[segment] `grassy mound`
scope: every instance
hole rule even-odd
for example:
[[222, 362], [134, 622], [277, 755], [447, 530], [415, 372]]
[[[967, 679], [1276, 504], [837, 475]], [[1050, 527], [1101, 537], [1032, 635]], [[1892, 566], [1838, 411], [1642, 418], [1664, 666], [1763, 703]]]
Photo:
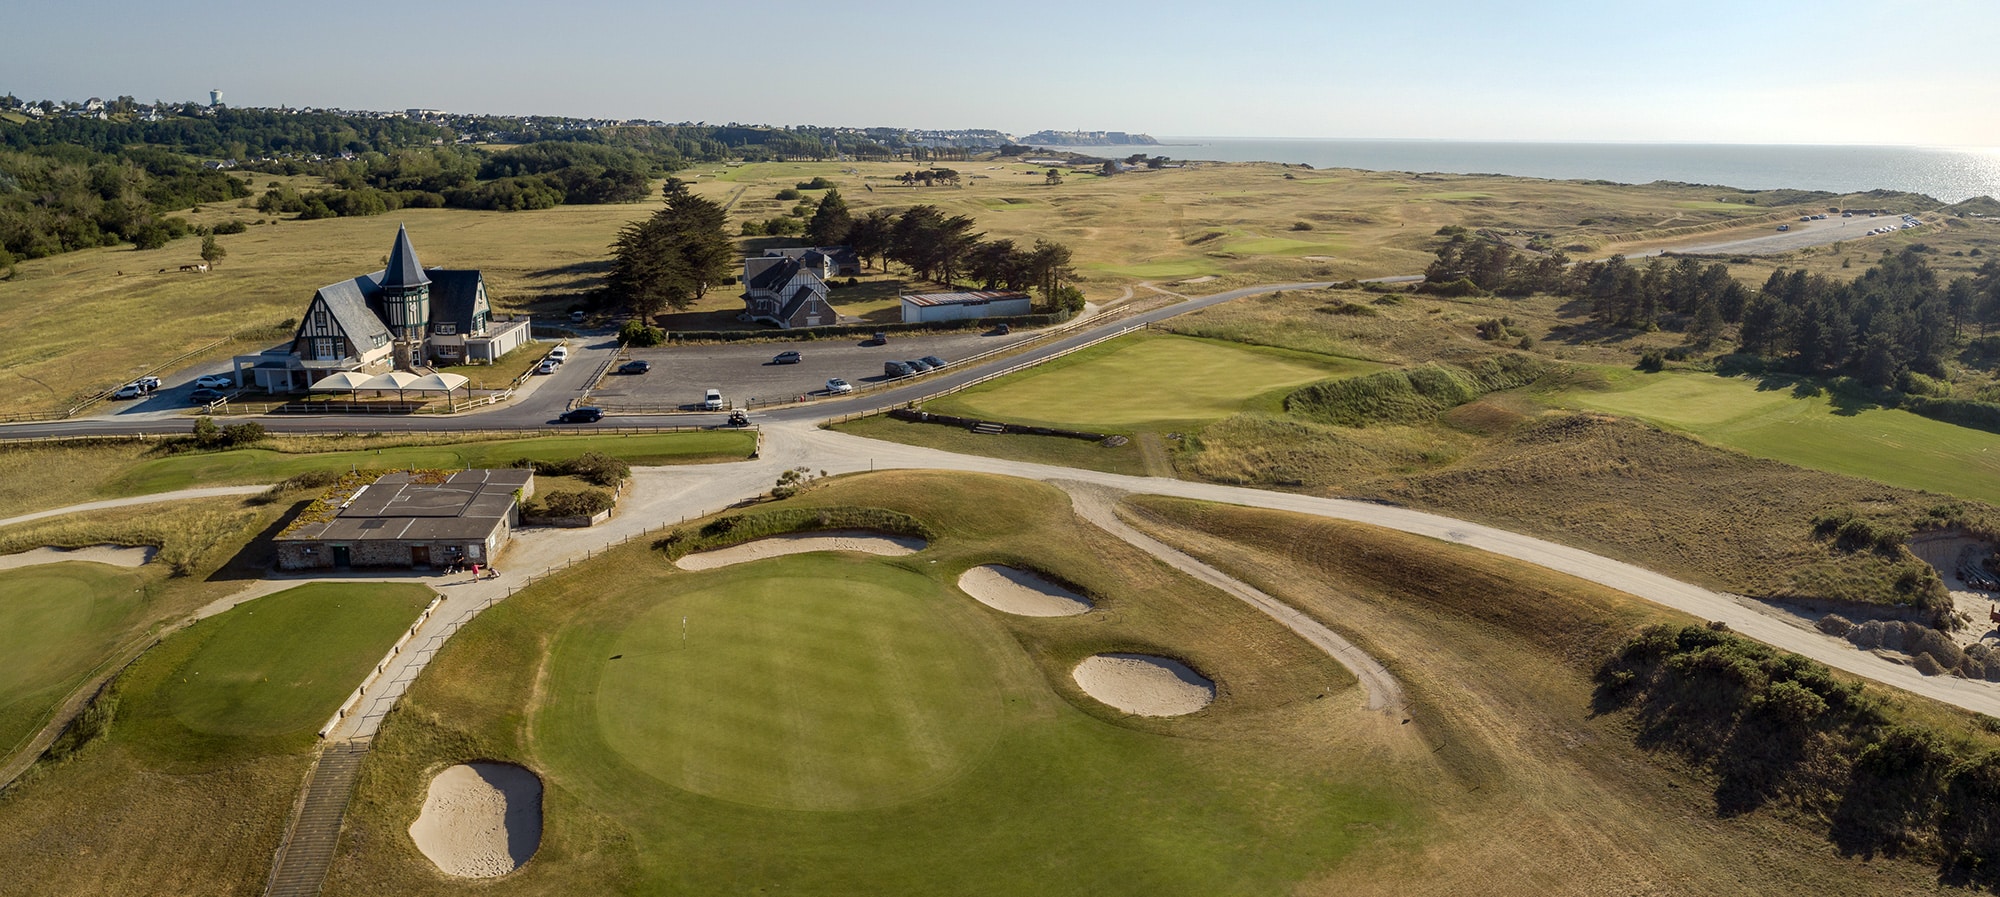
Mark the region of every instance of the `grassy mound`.
[[1318, 422], [1350, 427], [1392, 424], [1416, 424], [1431, 421], [1447, 411], [1492, 392], [1529, 385], [1549, 370], [1548, 363], [1527, 355], [1507, 354], [1462, 364], [1428, 363], [1405, 369], [1382, 371], [1367, 376], [1314, 383], [1285, 396], [1284, 408], [1290, 414]]
[[318, 583], [271, 595], [188, 628], [150, 652], [117, 683], [119, 717], [113, 727], [119, 738], [170, 768], [205, 768], [246, 755], [289, 752], [310, 744], [321, 726], [434, 595], [422, 586], [373, 583]]

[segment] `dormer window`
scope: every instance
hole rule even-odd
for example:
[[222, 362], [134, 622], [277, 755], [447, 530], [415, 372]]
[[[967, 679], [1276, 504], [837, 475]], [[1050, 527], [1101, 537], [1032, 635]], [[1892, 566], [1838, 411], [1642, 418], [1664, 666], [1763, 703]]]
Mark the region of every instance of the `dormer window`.
[[435, 332], [439, 335], [455, 335], [457, 331], [455, 323], [440, 323], [435, 325]]

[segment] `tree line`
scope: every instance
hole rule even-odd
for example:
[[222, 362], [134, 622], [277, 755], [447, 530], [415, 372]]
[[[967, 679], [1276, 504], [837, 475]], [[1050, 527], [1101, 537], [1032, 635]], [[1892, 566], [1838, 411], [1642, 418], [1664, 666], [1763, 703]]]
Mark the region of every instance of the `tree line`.
[[898, 213], [880, 208], [860, 217], [851, 216], [837, 191], [828, 191], [808, 226], [807, 237], [815, 245], [848, 245], [864, 262], [873, 261], [886, 272], [889, 261], [901, 264], [918, 277], [949, 286], [963, 276], [985, 290], [1038, 291], [1049, 306], [1073, 311], [1082, 308], [1082, 294], [1068, 283], [1074, 278], [1071, 249], [1054, 241], [1038, 238], [1032, 247], [1019, 246], [1011, 239], [983, 240], [984, 233], [975, 233], [976, 221], [967, 215], [948, 215], [934, 205], [918, 205]]
[[1948, 361], [1968, 327], [1978, 326], [1981, 336], [2000, 324], [2000, 262], [1988, 261], [1973, 275], [1942, 282], [1917, 245], [1886, 254], [1854, 280], [1842, 281], [1801, 270], [1778, 269], [1757, 291], [1744, 287], [1723, 264], [1682, 258], [1670, 263], [1657, 257], [1637, 266], [1623, 257], [1572, 263], [1562, 253], [1530, 254], [1450, 226], [1426, 274], [1425, 291], [1448, 295], [1493, 294], [1512, 296], [1546, 294], [1585, 300], [1593, 320], [1607, 326], [1684, 331], [1690, 344], [1707, 345], [1724, 338], [1728, 325], [1736, 325], [1739, 352], [1770, 359], [1789, 372], [1812, 376], [1850, 376], [1869, 386], [1922, 392], [1936, 387], [1911, 377], [1944, 378]]
[[130, 242], [142, 248], [155, 248], [194, 229], [184, 220], [167, 215], [168, 210], [189, 208], [201, 203], [235, 200], [250, 195], [240, 180], [219, 171], [205, 169], [192, 159], [159, 148], [139, 147], [104, 153], [76, 146], [38, 146], [25, 151], [0, 149], [0, 270], [19, 259], [40, 258], [74, 250]]

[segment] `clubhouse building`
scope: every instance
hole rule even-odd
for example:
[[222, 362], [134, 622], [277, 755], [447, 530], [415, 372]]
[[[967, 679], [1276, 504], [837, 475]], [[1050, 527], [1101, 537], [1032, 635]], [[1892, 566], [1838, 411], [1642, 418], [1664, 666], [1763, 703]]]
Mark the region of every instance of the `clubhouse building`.
[[534, 475], [530, 469], [466, 469], [448, 475], [401, 472], [387, 473], [342, 498], [336, 493], [320, 500], [324, 503], [339, 502], [337, 511], [325, 519], [292, 525], [274, 540], [280, 570], [346, 569], [352, 567], [443, 568], [459, 564], [491, 564], [519, 523], [519, 505], [534, 493]]
[[286, 393], [308, 389], [318, 380], [339, 372], [375, 374], [392, 370], [428, 373], [427, 366], [490, 363], [531, 340], [531, 321], [525, 316], [495, 321], [480, 270], [423, 269], [405, 228], [399, 226], [385, 269], [329, 284], [316, 291], [289, 346], [235, 358], [234, 373], [238, 384], [259, 386], [272, 393]]

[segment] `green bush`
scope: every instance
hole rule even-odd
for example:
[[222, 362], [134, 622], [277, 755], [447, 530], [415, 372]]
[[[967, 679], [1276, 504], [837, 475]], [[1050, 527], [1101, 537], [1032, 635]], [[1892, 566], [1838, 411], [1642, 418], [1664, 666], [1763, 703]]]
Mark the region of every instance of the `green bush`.
[[665, 342], [666, 334], [663, 329], [640, 320], [631, 320], [622, 326], [619, 333], [619, 340], [628, 346], [637, 347], [650, 347], [657, 346]]
[[630, 465], [623, 460], [592, 451], [584, 453], [573, 459], [551, 461], [528, 458], [518, 459], [512, 463], [511, 467], [532, 469], [537, 475], [554, 476], [574, 476], [598, 486], [614, 488], [630, 476]]
[[588, 517], [611, 509], [615, 503], [614, 497], [607, 491], [595, 489], [555, 491], [536, 498], [528, 512], [535, 516], [562, 517]]
[[717, 517], [699, 528], [682, 528], [671, 531], [653, 543], [653, 548], [664, 552], [671, 561], [690, 553], [725, 547], [775, 535], [818, 530], [862, 530], [931, 539], [936, 537], [920, 520], [900, 512], [878, 508], [841, 506], [822, 508], [785, 508]]
[[802, 199], [802, 193], [797, 189], [790, 188], [786, 188], [781, 190], [775, 195], [775, 199], [782, 201], [790, 201]]

